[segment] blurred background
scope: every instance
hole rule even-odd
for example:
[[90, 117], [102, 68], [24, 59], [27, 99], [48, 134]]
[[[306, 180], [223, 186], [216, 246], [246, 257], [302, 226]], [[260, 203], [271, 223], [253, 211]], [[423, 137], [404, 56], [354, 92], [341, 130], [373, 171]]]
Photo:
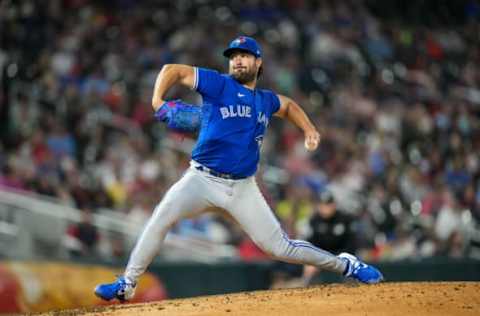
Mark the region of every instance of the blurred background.
[[[305, 109], [322, 133], [321, 147], [313, 154], [304, 151], [302, 133], [290, 124], [273, 118], [263, 146], [263, 157], [256, 177], [268, 202], [291, 237], [306, 239], [332, 252], [350, 251], [382, 268], [388, 280], [480, 280], [480, 2], [472, 0], [363, 1], [291, 0], [209, 1], [138, 1], [130, 0], [98, 1], [78, 0], [24, 1], [2, 0], [0, 10], [0, 296], [12, 298], [0, 301], [0, 312], [27, 312], [99, 304], [91, 292], [95, 283], [109, 281], [123, 267], [138, 234], [167, 189], [176, 182], [188, 165], [195, 135], [178, 135], [154, 120], [150, 102], [155, 78], [165, 63], [182, 63], [225, 71], [228, 64], [221, 51], [238, 35], [254, 36], [264, 51], [264, 70], [259, 86], [292, 97]], [[298, 266], [270, 261], [235, 224], [213, 213], [178, 223], [167, 237], [166, 244], [150, 268], [149, 286], [139, 300], [157, 299], [342, 281], [334, 276]], [[200, 96], [186, 89], [174, 89], [169, 96], [200, 104]], [[65, 290], [68, 285], [81, 291]]]

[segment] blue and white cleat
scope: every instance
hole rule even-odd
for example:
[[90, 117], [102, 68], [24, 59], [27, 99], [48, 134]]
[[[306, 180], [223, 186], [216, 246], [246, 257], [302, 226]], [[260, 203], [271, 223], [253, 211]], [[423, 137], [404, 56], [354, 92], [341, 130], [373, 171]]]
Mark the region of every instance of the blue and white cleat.
[[106, 284], [101, 284], [96, 286], [95, 291], [94, 290], [96, 296], [104, 300], [109, 301], [115, 298], [122, 302], [129, 300], [134, 296], [136, 284], [135, 282], [131, 282], [123, 276], [118, 278], [115, 282]]
[[337, 256], [343, 260], [347, 263], [347, 267], [343, 276], [352, 278], [360, 282], [368, 284], [374, 284], [383, 281], [383, 276], [381, 272], [376, 268], [361, 261], [356, 257], [348, 253], [342, 253]]

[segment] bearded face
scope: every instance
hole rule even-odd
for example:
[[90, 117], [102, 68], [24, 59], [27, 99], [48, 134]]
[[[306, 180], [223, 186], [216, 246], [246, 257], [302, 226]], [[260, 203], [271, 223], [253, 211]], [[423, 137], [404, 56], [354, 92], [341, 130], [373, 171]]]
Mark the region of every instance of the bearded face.
[[257, 58], [251, 54], [242, 51], [238, 51], [231, 54], [229, 61], [229, 74], [236, 80], [241, 84], [245, 84], [253, 81], [256, 79], [258, 70], [261, 64], [261, 59]]

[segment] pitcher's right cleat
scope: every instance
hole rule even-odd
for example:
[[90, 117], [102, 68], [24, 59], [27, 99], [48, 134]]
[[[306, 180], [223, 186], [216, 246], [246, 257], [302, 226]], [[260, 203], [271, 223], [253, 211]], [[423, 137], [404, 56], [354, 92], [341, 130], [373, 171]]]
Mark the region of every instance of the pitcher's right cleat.
[[366, 284], [374, 284], [383, 281], [383, 276], [381, 272], [376, 268], [361, 261], [354, 256], [348, 253], [342, 253], [337, 256], [346, 262], [347, 266], [343, 276], [349, 277]]
[[134, 296], [135, 291], [136, 283], [132, 282], [128, 280], [123, 276], [118, 278], [115, 282], [106, 284], [101, 284], [96, 287], [94, 292], [96, 296], [104, 300], [109, 301], [115, 298], [122, 302], [129, 300]]

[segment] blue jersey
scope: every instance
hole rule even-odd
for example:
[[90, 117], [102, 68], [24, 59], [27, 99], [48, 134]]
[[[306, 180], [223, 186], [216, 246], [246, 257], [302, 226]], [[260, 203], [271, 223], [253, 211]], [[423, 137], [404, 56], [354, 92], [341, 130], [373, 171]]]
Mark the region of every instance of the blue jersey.
[[237, 177], [247, 177], [252, 175], [256, 172], [260, 154], [260, 149], [266, 129], [273, 114], [279, 110], [280, 104], [278, 96], [269, 90], [257, 89], [253, 90], [246, 88], [230, 76], [209, 69], [195, 68], [195, 76], [194, 89], [201, 94], [203, 99], [201, 128], [198, 140], [192, 152], [192, 159], [197, 162], [215, 171]]

